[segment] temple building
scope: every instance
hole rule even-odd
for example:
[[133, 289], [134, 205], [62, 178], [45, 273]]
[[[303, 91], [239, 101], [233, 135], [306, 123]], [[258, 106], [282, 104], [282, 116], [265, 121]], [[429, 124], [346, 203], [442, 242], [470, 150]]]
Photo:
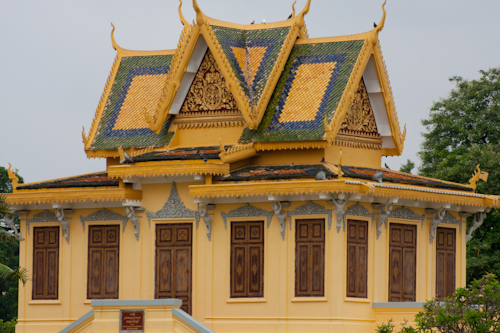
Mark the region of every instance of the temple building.
[[[346, 36], [310, 39], [304, 22], [311, 3], [282, 22], [242, 25], [208, 18], [193, 0], [197, 19], [190, 25], [178, 8], [183, 27], [177, 49], [162, 51], [135, 51], [121, 48], [110, 33], [116, 56], [89, 131], [81, 133], [87, 158], [105, 158], [106, 171], [28, 184], [18, 184], [15, 174], [9, 170], [14, 189], [7, 199], [21, 217], [20, 266], [28, 268], [32, 279], [20, 289], [17, 333], [54, 332], [372, 332], [377, 325], [391, 318], [397, 323], [412, 319], [427, 299], [446, 296], [466, 282], [466, 243], [489, 209], [499, 207], [497, 197], [475, 193], [476, 183], [487, 176], [477, 168], [468, 184], [453, 183], [381, 168], [381, 157], [401, 155], [406, 135], [398, 121], [392, 92], [378, 37], [384, 26], [386, 11], [373, 31]], [[475, 225], [467, 235], [466, 218], [473, 215]]]

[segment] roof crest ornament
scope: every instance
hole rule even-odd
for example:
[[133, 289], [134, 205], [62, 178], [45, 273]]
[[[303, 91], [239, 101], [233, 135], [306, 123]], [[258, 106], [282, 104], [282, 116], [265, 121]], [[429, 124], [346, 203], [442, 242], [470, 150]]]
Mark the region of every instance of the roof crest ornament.
[[12, 188], [13, 192], [15, 192], [18, 185], [19, 179], [16, 175], [14, 170], [13, 172], [11, 169], [12, 167], [10, 162], [7, 170], [9, 179], [11, 180], [12, 184]]
[[82, 126], [82, 140], [84, 144], [84, 146], [86, 146], [88, 142], [88, 138], [86, 136], [84, 126]]
[[113, 48], [117, 51], [123, 50], [124, 49], [120, 47], [116, 41], [114, 35], [115, 27], [113, 23], [111, 23], [112, 28], [111, 35], [112, 44]]
[[179, 0], [180, 3], [178, 9], [179, 14], [181, 22], [185, 28], [186, 26], [188, 27], [190, 26], [189, 22], [186, 20], [181, 10], [182, 4], [182, 0]]
[[480, 170], [479, 165], [480, 167], [479, 163], [476, 167], [476, 169], [473, 174], [471, 179], [469, 180], [469, 184], [475, 192], [476, 188], [476, 185], [477, 181], [482, 180], [486, 182], [488, 177], [488, 173]]
[[308, 0], [305, 6], [302, 11], [298, 14], [297, 18], [298, 20], [297, 22], [299, 29], [303, 28], [305, 24], [304, 18], [308, 13], [310, 9], [311, 0]]
[[380, 31], [384, 28], [386, 15], [385, 4], [386, 6], [386, 2], [385, 0], [382, 6], [383, 14], [383, 15], [378, 25], [372, 30], [373, 32], [372, 38], [371, 40], [374, 45], [377, 43], [378, 39], [378, 35]]
[[207, 18], [205, 14], [203, 13], [196, 0], [193, 0], [193, 7], [196, 13], [196, 24], [200, 26], [206, 23], [207, 23]]
[[296, 17], [295, 16], [295, 7], [296, 1], [294, 1], [294, 3], [292, 5], [292, 18]]

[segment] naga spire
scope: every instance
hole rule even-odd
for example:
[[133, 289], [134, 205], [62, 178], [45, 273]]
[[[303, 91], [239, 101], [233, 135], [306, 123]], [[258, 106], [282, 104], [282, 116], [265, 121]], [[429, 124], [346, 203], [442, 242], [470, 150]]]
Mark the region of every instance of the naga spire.
[[294, 1], [294, 3], [292, 5], [292, 18], [296, 17], [295, 16], [295, 7], [296, 1]]
[[379, 23], [373, 30], [372, 43], [375, 44], [377, 43], [378, 39], [378, 35], [380, 31], [384, 28], [386, 15], [385, 4], [386, 6], [386, 2], [385, 0], [382, 6], [383, 14], [381, 19]]
[[180, 2], [178, 9], [179, 14], [181, 22], [183, 25], [183, 26], [187, 27], [185, 26], [190, 26], [189, 22], [186, 20], [181, 10], [182, 4], [182, 0], [179, 0]]
[[193, 7], [196, 13], [196, 20], [197, 25], [201, 26], [202, 25], [205, 23], [206, 23], [206, 16], [201, 10], [196, 0], [193, 0]]
[[112, 44], [113, 48], [117, 51], [122, 49], [117, 43], [114, 37], [114, 35], [115, 27], [113, 23], [111, 23], [112, 28], [111, 35]]
[[300, 28], [304, 27], [305, 23], [304, 17], [306, 16], [310, 9], [311, 0], [308, 0], [303, 10], [299, 13], [297, 17], [298, 19], [298, 27]]

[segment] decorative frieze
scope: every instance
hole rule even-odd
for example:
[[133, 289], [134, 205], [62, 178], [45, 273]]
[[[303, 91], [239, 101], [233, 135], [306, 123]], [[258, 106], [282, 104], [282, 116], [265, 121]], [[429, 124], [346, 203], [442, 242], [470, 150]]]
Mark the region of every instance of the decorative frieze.
[[27, 226], [28, 236], [30, 233], [30, 224], [33, 223], [55, 222], [58, 222], [58, 219], [55, 214], [49, 211], [50, 210], [46, 210], [44, 211], [34, 215], [32, 219], [28, 219], [26, 220]]
[[126, 225], [128, 218], [128, 217], [115, 212], [109, 210], [105, 208], [102, 209], [88, 215], [87, 217], [80, 216], [80, 218], [84, 232], [85, 230], [85, 222], [90, 221], [122, 221], [122, 228], [124, 232]]
[[420, 215], [409, 209], [403, 206], [404, 207], [397, 208], [392, 211], [390, 215], [391, 218], [396, 218], [410, 220], [416, 220], [421, 221], [421, 225], [423, 226], [425, 219], [425, 214]]
[[375, 217], [375, 213], [370, 213], [369, 210], [359, 203], [355, 203], [357, 204], [351, 206], [346, 209], [346, 215], [356, 216], [363, 217], [367, 217], [371, 218], [372, 225]]
[[226, 230], [227, 228], [227, 218], [248, 217], [266, 217], [267, 221], [267, 227], [269, 227], [274, 211], [269, 211], [262, 209], [258, 208], [247, 203], [245, 206], [240, 207], [228, 212], [229, 213], [221, 212], [221, 214]]
[[292, 217], [298, 215], [328, 215], [328, 229], [332, 228], [331, 227], [332, 219], [332, 211], [327, 209], [320, 205], [310, 201], [303, 205], [298, 207], [294, 210], [288, 212], [290, 231], [292, 228]]

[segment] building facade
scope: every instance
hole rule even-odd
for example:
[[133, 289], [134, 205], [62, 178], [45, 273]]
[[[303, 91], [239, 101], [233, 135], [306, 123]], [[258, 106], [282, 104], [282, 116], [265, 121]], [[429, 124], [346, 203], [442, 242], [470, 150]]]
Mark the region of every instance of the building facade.
[[33, 278], [20, 290], [17, 332], [126, 332], [125, 317], [142, 313], [135, 330], [149, 332], [310, 332], [366, 332], [392, 317], [396, 322], [413, 319], [425, 300], [450, 294], [456, 287], [465, 286], [465, 246], [472, 233], [466, 234], [466, 217], [474, 215], [474, 225], [479, 226], [487, 210], [498, 206], [497, 197], [475, 193], [475, 183], [485, 175], [478, 168], [468, 184], [458, 184], [381, 168], [381, 157], [401, 154], [407, 130], [400, 129], [378, 37], [385, 24], [385, 8], [379, 25], [367, 33], [331, 38], [309, 38], [304, 22], [310, 3], [300, 12], [282, 22], [240, 25], [208, 18], [193, 0], [197, 21], [190, 24], [178, 10], [184, 27], [177, 48], [169, 51], [132, 51], [121, 48], [111, 35], [117, 54], [89, 133], [81, 133], [88, 158], [106, 158], [107, 166], [104, 172], [20, 185], [12, 172], [14, 191], [7, 199], [21, 217], [20, 265], [31, 270]]

